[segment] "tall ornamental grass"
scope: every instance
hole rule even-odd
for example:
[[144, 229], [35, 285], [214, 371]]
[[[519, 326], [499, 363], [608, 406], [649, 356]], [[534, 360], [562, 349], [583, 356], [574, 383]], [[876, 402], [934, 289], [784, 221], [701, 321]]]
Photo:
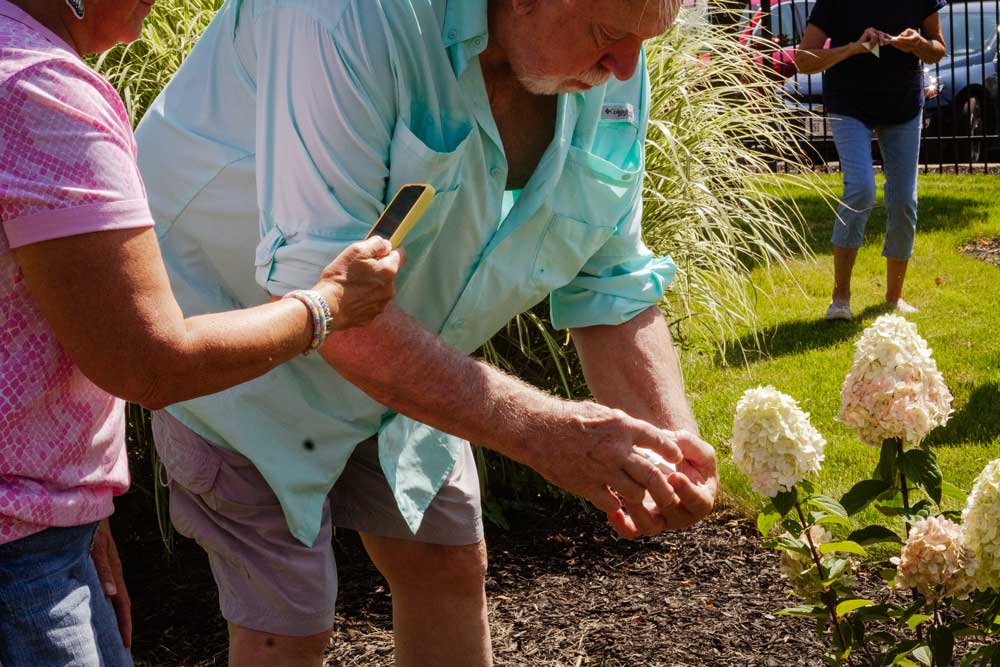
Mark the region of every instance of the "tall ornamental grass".
[[146, 110], [173, 75], [223, 3], [222, 0], [159, 0], [145, 22], [141, 39], [129, 45], [120, 45], [90, 61], [116, 88], [124, 101], [133, 127], [137, 124]]

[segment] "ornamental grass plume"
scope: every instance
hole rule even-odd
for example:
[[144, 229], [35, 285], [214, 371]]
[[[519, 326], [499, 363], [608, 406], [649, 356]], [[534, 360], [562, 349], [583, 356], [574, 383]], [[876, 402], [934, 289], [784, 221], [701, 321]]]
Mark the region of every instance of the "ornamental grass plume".
[[865, 332], [857, 343], [853, 365], [843, 384], [840, 420], [847, 426], [856, 430], [860, 439], [870, 446], [880, 447], [886, 439], [901, 439], [905, 450], [917, 447], [931, 430], [946, 423], [951, 413], [952, 395], [945, 384], [926, 342], [917, 332], [916, 326], [898, 315], [881, 315]]
[[899, 556], [890, 559], [897, 567], [895, 585], [899, 588], [916, 590], [930, 602], [935, 603], [946, 597], [965, 598], [975, 587], [976, 560], [971, 550], [965, 543], [961, 526], [941, 516], [932, 516], [923, 519], [914, 524]]
[[981, 590], [1000, 590], [1000, 458], [988, 464], [976, 479], [963, 513], [963, 528], [965, 543], [972, 551], [978, 562], [976, 581], [977, 587]]
[[779, 492], [788, 491], [808, 474], [819, 470], [824, 457], [825, 440], [810, 423], [808, 414], [802, 411], [795, 400], [770, 385], [746, 390], [737, 405], [734, 421], [732, 446], [734, 463], [749, 477], [753, 490], [767, 497], [775, 497]]

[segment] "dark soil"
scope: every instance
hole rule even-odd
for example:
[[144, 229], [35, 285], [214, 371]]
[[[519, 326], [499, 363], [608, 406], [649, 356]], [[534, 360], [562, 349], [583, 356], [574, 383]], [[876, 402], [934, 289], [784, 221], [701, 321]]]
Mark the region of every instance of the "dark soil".
[[993, 264], [1000, 267], [1000, 237], [996, 238], [983, 238], [969, 243], [961, 248], [962, 252], [971, 255], [976, 258]]
[[[750, 521], [724, 513], [691, 531], [632, 542], [618, 540], [597, 517], [518, 519], [516, 531], [491, 532], [488, 588], [496, 665], [518, 666], [604, 666], [781, 667], [822, 665], [821, 647], [809, 621], [774, 616], [774, 611], [793, 604], [777, 571], [777, 556], [758, 548], [756, 532]], [[226, 665], [226, 635], [224, 622], [218, 614], [215, 586], [203, 552], [189, 541], [179, 540], [174, 558], [167, 562], [157, 541], [149, 538], [120, 540], [135, 607], [135, 656], [138, 665]], [[390, 599], [384, 582], [368, 560], [355, 533], [339, 533], [335, 543], [340, 571], [339, 620], [328, 655], [328, 665], [393, 665]]]

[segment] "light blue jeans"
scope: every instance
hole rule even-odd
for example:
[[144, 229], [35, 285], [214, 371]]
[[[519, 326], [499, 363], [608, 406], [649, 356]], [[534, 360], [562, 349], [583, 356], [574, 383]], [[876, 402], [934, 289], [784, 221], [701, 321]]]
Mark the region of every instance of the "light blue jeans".
[[123, 645], [112, 604], [103, 591], [90, 553], [97, 523], [82, 526], [48, 529], [0, 546], [0, 667], [131, 667], [133, 663], [129, 652]]
[[860, 248], [863, 243], [866, 226], [876, 199], [876, 184], [871, 152], [872, 136], [877, 136], [886, 179], [884, 197], [887, 214], [887, 225], [882, 255], [890, 259], [904, 261], [912, 256], [918, 209], [917, 184], [922, 114], [918, 114], [912, 121], [901, 124], [870, 126], [855, 118], [841, 115], [832, 115], [831, 129], [839, 157], [844, 184], [844, 192], [832, 236], [833, 245], [846, 248]]

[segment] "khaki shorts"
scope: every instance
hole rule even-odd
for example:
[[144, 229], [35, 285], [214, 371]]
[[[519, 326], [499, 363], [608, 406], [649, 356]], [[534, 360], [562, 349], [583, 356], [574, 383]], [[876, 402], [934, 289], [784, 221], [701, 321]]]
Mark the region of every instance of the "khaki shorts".
[[165, 412], [153, 414], [153, 434], [169, 488], [171, 520], [179, 533], [194, 540], [208, 553], [211, 568], [218, 586], [221, 612], [226, 621], [254, 630], [289, 636], [307, 636], [333, 628], [337, 587], [336, 564], [331, 542], [333, 525], [381, 536], [444, 545], [472, 545], [484, 539], [478, 480], [473, 453], [468, 445], [427, 511], [416, 536], [409, 529], [397, 507], [378, 460], [378, 446], [373, 438], [359, 444], [325, 502], [319, 539], [309, 548], [291, 536], [277, 498], [253, 464], [240, 454], [207, 441]]

